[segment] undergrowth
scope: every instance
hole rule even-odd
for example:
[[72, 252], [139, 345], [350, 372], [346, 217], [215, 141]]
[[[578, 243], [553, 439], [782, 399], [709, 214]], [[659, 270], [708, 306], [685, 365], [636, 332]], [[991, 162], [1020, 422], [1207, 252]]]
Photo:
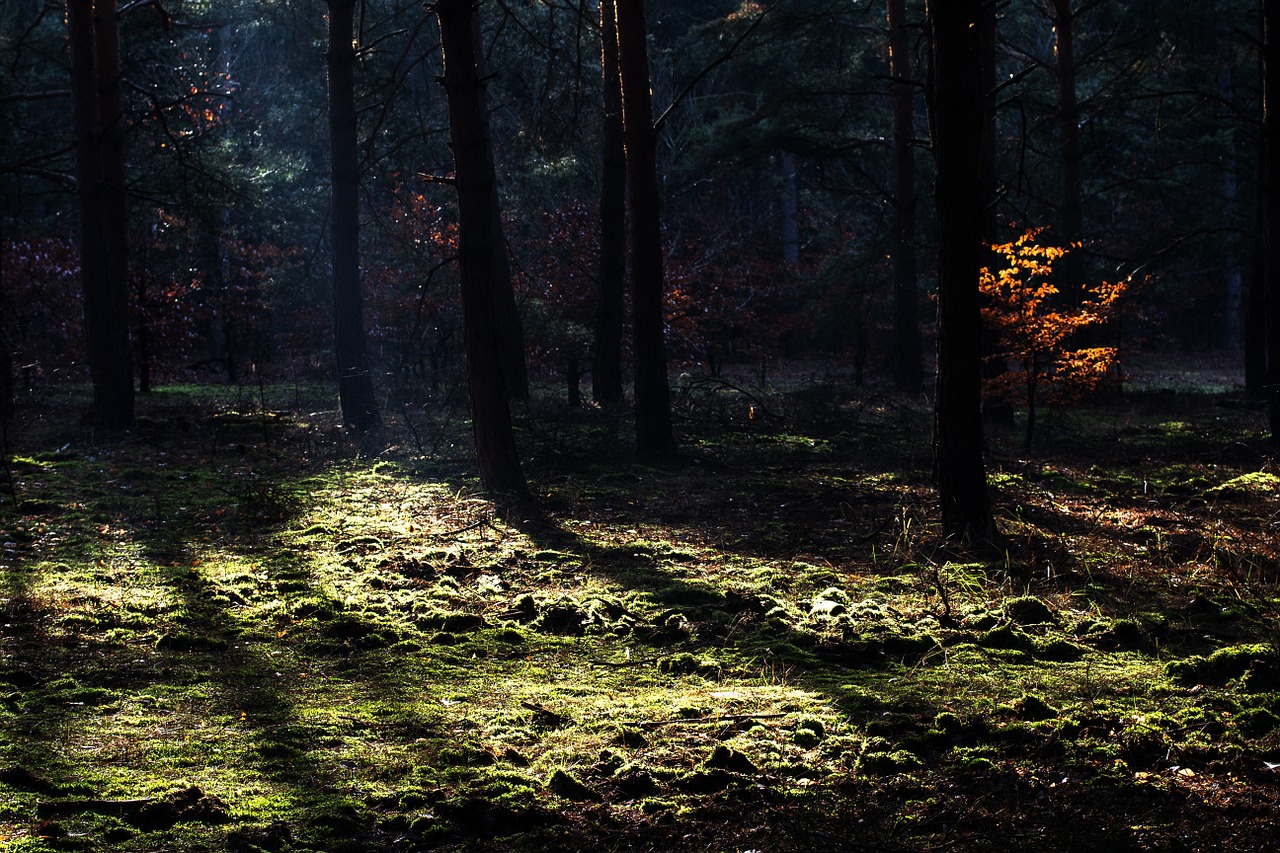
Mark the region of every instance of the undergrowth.
[[12, 851], [109, 850], [976, 849], [1261, 849], [1274, 828], [1280, 737], [1275, 641], [1277, 478], [1250, 413], [1214, 407], [1212, 398], [1133, 396], [1059, 422], [1051, 445], [1023, 451], [1015, 434], [995, 435], [989, 462], [1006, 550], [997, 558], [954, 551], [939, 540], [929, 480], [929, 416], [923, 404], [824, 383], [763, 391], [716, 381], [676, 389], [686, 451], [675, 465], [644, 465], [619, 450], [619, 423], [606, 413], [533, 407], [522, 428], [537, 505], [511, 510], [480, 499], [465, 456], [425, 455], [412, 433], [383, 432], [377, 454], [333, 428], [331, 415], [180, 394], [144, 399], [140, 428], [116, 440], [78, 432], [60, 400], [29, 400], [9, 461], [14, 499], [3, 511], [3, 658], [0, 662], [0, 840]]

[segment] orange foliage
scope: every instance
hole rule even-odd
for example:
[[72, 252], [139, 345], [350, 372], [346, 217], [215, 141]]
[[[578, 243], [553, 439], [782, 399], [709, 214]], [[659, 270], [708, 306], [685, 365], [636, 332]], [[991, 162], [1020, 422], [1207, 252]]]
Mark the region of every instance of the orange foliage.
[[1029, 229], [1013, 242], [991, 246], [993, 252], [1004, 257], [1001, 270], [981, 269], [980, 289], [986, 299], [982, 310], [983, 320], [998, 336], [1001, 351], [989, 358], [1007, 364], [1006, 372], [986, 382], [986, 396], [1021, 403], [1028, 407], [1028, 442], [1034, 422], [1034, 407], [1038, 402], [1063, 403], [1077, 400], [1098, 388], [1115, 364], [1118, 354], [1116, 347], [1098, 346], [1071, 348], [1072, 338], [1083, 329], [1103, 323], [1114, 313], [1118, 299], [1127, 291], [1128, 281], [1106, 282], [1085, 289], [1086, 299], [1074, 305], [1063, 305], [1052, 279], [1054, 265], [1070, 248], [1040, 245], [1036, 242], [1043, 229]]

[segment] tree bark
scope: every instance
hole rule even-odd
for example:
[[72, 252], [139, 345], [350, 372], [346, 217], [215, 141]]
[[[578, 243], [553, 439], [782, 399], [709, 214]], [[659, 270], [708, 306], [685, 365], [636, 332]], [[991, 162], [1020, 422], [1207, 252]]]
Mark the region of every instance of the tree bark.
[[922, 348], [919, 321], [915, 227], [916, 200], [915, 169], [912, 147], [914, 132], [914, 83], [909, 41], [906, 25], [906, 0], [887, 0], [887, 19], [890, 60], [890, 93], [893, 104], [893, 159], [895, 176], [893, 205], [894, 223], [894, 242], [892, 251], [895, 343], [895, 381], [900, 390], [914, 393], [919, 391], [923, 383]]
[[660, 189], [657, 174], [657, 134], [654, 126], [647, 46], [647, 28], [643, 0], [615, 0], [631, 215], [633, 328], [635, 353], [635, 416], [638, 453], [644, 455], [664, 457], [676, 454], [671, 414], [664, 337], [664, 275], [661, 236]]
[[67, 0], [67, 19], [71, 58], [71, 78], [77, 190], [80, 219], [80, 255], [85, 327], [96, 425], [105, 429], [129, 429], [134, 423], [134, 386], [128, 327], [128, 255], [123, 106], [120, 91], [119, 21], [116, 0]]
[[[466, 14], [470, 27], [469, 68], [473, 69], [475, 95], [467, 95], [468, 102], [474, 97], [476, 121], [468, 144], [481, 146], [485, 165], [486, 183], [490, 197], [487, 206], [491, 220], [486, 230], [492, 248], [488, 262], [493, 322], [497, 331], [497, 343], [502, 371], [502, 387], [507, 399], [523, 401], [529, 399], [529, 383], [522, 325], [515, 297], [507, 243], [504, 230], [489, 123], [489, 111], [481, 23], [478, 13], [479, 0], [472, 0], [471, 7]], [[454, 32], [455, 50], [459, 45], [462, 32]], [[451, 9], [462, 4], [451, 1], [443, 4]], [[480, 152], [468, 151], [466, 156], [480, 158]], [[461, 155], [454, 142], [455, 160]]]
[[1269, 412], [1270, 437], [1273, 444], [1280, 444], [1280, 0], [1263, 0], [1264, 39], [1264, 132], [1265, 180], [1263, 188], [1264, 255], [1267, 374], [1266, 386]]
[[359, 264], [359, 163], [355, 93], [354, 15], [357, 0], [328, 0], [328, 100], [331, 153], [332, 231], [332, 277], [335, 346], [340, 400], [344, 422], [362, 433], [377, 426], [380, 420], [366, 344]]
[[981, 328], [978, 284], [982, 221], [980, 175], [984, 105], [979, 59], [982, 0], [929, 0], [928, 11], [932, 37], [931, 108], [936, 203], [939, 223], [938, 302], [938, 360], [935, 417], [936, 474], [939, 487], [944, 536], [969, 544], [992, 543], [997, 537], [988, 494], [983, 457], [983, 432], [981, 412]]
[[499, 274], [508, 270], [497, 202], [496, 181], [483, 81], [479, 73], [479, 25], [472, 0], [440, 0], [434, 5], [441, 35], [444, 64], [443, 81], [447, 95], [459, 209], [459, 265], [462, 284], [464, 339], [474, 438], [482, 487], [490, 494], [523, 494], [527, 491], [514, 438], [508, 399], [510, 378], [505, 370], [498, 303], [511, 292], [509, 276], [504, 289]]
[[626, 219], [625, 200], [627, 177], [616, 23], [613, 0], [601, 0], [600, 5], [600, 20], [603, 84], [602, 164], [600, 206], [600, 255], [594, 362], [592, 377], [594, 399], [604, 406], [617, 406], [623, 398], [622, 359], [622, 340], [625, 306], [626, 248]]

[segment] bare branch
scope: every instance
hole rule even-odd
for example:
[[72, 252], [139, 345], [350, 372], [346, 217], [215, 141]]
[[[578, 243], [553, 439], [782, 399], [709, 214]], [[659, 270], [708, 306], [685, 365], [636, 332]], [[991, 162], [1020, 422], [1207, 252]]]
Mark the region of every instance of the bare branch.
[[23, 101], [51, 100], [70, 97], [71, 93], [70, 90], [50, 90], [38, 92], [27, 92], [17, 93], [0, 96], [0, 104]]
[[656, 132], [660, 132], [672, 111], [690, 94], [692, 90], [708, 76], [713, 70], [733, 57], [737, 50], [765, 18], [768, 13], [767, 9], [760, 13], [727, 49], [715, 60], [702, 69], [681, 91], [657, 119], [654, 124]]

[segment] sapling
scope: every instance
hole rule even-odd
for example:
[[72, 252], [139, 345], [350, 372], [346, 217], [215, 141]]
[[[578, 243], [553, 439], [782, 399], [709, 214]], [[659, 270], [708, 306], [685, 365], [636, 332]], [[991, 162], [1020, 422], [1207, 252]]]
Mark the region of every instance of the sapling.
[[1084, 299], [1076, 304], [1063, 304], [1058, 286], [1053, 283], [1054, 265], [1073, 248], [1042, 245], [1037, 242], [1042, 229], [1029, 229], [1013, 242], [992, 245], [992, 252], [1004, 259], [1000, 269], [982, 268], [979, 286], [986, 299], [982, 312], [983, 321], [998, 335], [999, 349], [988, 360], [1008, 365], [1006, 372], [985, 381], [984, 392], [988, 397], [1026, 404], [1027, 414], [1025, 440], [1029, 447], [1034, 437], [1037, 403], [1055, 404], [1077, 401], [1098, 388], [1117, 363], [1118, 349], [1112, 346], [1075, 346], [1082, 330], [1103, 324], [1113, 315], [1118, 300], [1128, 288], [1128, 281], [1108, 282], [1083, 287]]

